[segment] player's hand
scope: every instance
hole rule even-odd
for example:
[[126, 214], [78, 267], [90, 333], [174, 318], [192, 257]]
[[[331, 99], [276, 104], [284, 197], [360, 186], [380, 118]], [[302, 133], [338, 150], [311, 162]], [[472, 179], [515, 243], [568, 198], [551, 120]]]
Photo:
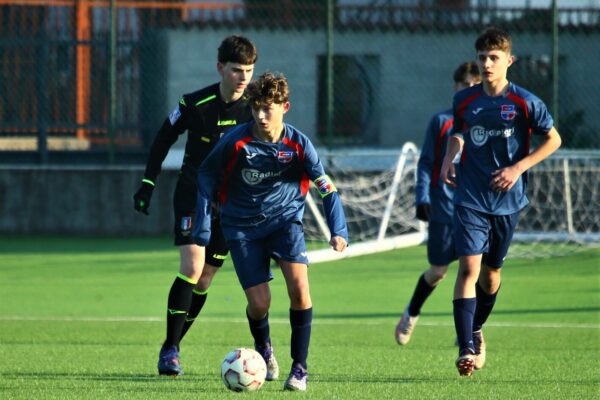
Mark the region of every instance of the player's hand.
[[341, 252], [346, 249], [347, 245], [346, 241], [343, 237], [339, 236], [333, 236], [329, 242], [329, 243], [333, 248], [336, 251]]
[[499, 192], [506, 192], [512, 188], [515, 184], [523, 172], [515, 166], [509, 166], [492, 172], [492, 178], [489, 185], [492, 190]]
[[455, 167], [454, 163], [446, 158], [444, 159], [440, 175], [440, 179], [446, 184], [454, 188], [456, 187], [456, 176]]
[[429, 217], [431, 213], [431, 204], [424, 203], [422, 204], [417, 205], [416, 212], [416, 218], [424, 222], [428, 222], [429, 221]]
[[151, 199], [154, 187], [150, 184], [144, 181], [133, 197], [134, 201], [134, 209], [139, 212], [149, 215], [148, 209], [149, 209]]

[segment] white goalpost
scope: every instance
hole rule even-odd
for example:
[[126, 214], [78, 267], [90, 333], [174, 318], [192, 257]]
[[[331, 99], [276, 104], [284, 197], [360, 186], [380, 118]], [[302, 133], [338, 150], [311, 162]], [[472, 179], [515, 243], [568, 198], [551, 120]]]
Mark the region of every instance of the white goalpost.
[[[344, 203], [350, 237], [350, 245], [344, 253], [338, 253], [328, 248], [309, 251], [309, 260], [314, 263], [381, 252], [421, 244], [426, 240], [426, 225], [415, 218], [415, 202], [416, 168], [420, 150], [412, 143], [406, 143], [401, 150], [362, 150], [327, 152], [320, 151], [327, 171], [333, 177]], [[531, 204], [523, 210], [510, 252], [509, 257], [539, 257], [560, 256], [592, 246], [600, 246], [600, 151], [561, 151], [534, 168], [528, 175], [528, 196]], [[321, 213], [320, 196], [309, 192], [304, 222], [307, 241], [328, 241], [330, 236], [325, 220]]]

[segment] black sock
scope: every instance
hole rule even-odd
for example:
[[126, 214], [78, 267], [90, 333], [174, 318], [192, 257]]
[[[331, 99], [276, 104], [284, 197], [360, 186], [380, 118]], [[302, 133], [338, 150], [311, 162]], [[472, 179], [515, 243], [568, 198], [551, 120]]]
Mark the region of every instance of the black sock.
[[481, 330], [483, 325], [487, 320], [492, 311], [496, 301], [496, 298], [500, 288], [493, 294], [489, 294], [485, 292], [477, 281], [476, 288], [476, 292], [477, 304], [474, 316], [473, 323], [473, 332]]
[[290, 309], [291, 339], [291, 349], [290, 353], [294, 364], [299, 364], [305, 371], [307, 368], [307, 358], [311, 333], [312, 315], [312, 308], [304, 310], [294, 310]]
[[258, 349], [264, 349], [271, 346], [270, 333], [270, 328], [268, 318], [268, 313], [263, 319], [257, 320], [252, 319], [248, 314], [247, 310], [246, 312], [247, 317], [249, 324], [250, 330], [255, 342], [255, 347]]
[[167, 336], [164, 345], [166, 347], [179, 346], [182, 330], [191, 303], [192, 291], [196, 283], [191, 280], [182, 274], [178, 274], [171, 287], [168, 298], [167, 323]]
[[193, 290], [191, 303], [190, 308], [185, 319], [185, 322], [183, 326], [181, 335], [180, 340], [181, 341], [199, 314], [203, 307], [206, 301], [207, 297], [207, 291], [201, 292]]
[[471, 350], [473, 354], [475, 354], [472, 336], [473, 318], [476, 306], [477, 300], [476, 298], [463, 298], [453, 300], [454, 318], [457, 337], [460, 351], [467, 349]]
[[414, 292], [408, 307], [408, 312], [410, 316], [415, 316], [419, 315], [423, 304], [435, 288], [429, 285], [426, 280], [425, 281], [424, 272], [420, 277], [415, 288]]

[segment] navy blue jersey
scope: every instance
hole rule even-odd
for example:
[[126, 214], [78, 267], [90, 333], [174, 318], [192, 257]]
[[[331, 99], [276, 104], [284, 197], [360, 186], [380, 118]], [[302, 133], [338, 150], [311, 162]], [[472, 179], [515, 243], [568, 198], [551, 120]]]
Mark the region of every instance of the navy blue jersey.
[[508, 88], [503, 95], [496, 97], [487, 96], [481, 84], [460, 91], [454, 95], [453, 112], [454, 116], [453, 135], [463, 136], [464, 144], [461, 160], [460, 179], [455, 195], [455, 204], [494, 215], [508, 215], [517, 212], [528, 204], [526, 193], [526, 174], [522, 175], [511, 189], [506, 192], [496, 192], [489, 187], [493, 171], [513, 165], [529, 154], [531, 134], [546, 135], [553, 126], [553, 120], [544, 103], [533, 94], [510, 82]]
[[453, 121], [451, 109], [435, 114], [431, 119], [428, 126], [418, 163], [417, 170], [416, 199], [416, 204], [431, 204], [431, 213], [428, 220], [448, 224], [452, 224], [452, 217], [454, 210], [453, 199], [454, 189], [439, 179], [443, 160], [446, 152], [446, 146], [451, 130]]
[[198, 182], [197, 218], [193, 235], [197, 244], [206, 245], [210, 236], [210, 201], [214, 193], [218, 193], [222, 224], [244, 228], [257, 226], [264, 220], [275, 217], [289, 221], [302, 221], [306, 196], [310, 180], [316, 184], [322, 197], [326, 217], [332, 236], [342, 236], [347, 242], [348, 236], [342, 204], [334, 184], [326, 174], [315, 149], [308, 137], [290, 125], [284, 123], [284, 130], [281, 138], [277, 143], [265, 142], [253, 136], [252, 129], [254, 121], [235, 127], [223, 137], [209, 154], [199, 169]]

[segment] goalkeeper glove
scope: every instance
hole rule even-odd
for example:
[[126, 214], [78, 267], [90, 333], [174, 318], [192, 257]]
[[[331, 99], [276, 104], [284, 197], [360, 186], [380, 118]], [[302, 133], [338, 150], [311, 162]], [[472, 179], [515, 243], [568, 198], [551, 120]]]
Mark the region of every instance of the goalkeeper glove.
[[428, 222], [431, 211], [431, 205], [429, 204], [423, 203], [425, 204], [421, 204], [417, 205], [416, 214], [417, 219], [422, 220], [420, 221]]
[[152, 195], [154, 187], [154, 183], [147, 179], [143, 179], [142, 184], [138, 190], [133, 196], [134, 202], [134, 207], [136, 211], [149, 215], [148, 209], [150, 205], [150, 202]]

